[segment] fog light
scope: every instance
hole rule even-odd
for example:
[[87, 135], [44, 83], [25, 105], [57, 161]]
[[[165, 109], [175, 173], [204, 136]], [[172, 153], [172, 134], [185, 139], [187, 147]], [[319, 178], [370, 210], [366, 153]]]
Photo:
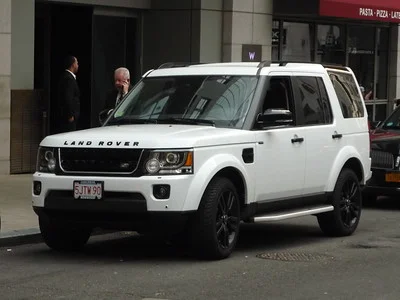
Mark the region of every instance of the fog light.
[[153, 188], [153, 194], [156, 199], [168, 199], [170, 196], [170, 185], [154, 185]]
[[33, 191], [34, 195], [38, 195], [37, 196], [41, 194], [41, 192], [42, 186], [40, 181], [34, 181], [33, 184]]

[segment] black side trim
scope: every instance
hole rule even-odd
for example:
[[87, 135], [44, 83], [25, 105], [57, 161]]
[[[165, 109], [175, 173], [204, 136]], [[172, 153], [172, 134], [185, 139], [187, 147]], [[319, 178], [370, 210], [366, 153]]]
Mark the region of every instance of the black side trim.
[[254, 149], [252, 148], [245, 148], [247, 149], [243, 149], [242, 156], [244, 162], [247, 163], [253, 163], [254, 161]]

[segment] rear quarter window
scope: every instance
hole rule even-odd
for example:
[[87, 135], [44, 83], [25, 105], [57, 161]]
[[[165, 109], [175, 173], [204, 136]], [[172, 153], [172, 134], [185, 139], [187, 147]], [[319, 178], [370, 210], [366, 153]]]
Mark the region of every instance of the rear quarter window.
[[344, 118], [359, 118], [364, 117], [363, 99], [361, 97], [356, 84], [351, 74], [338, 72], [329, 71], [328, 73], [331, 80], [339, 101], [342, 112]]

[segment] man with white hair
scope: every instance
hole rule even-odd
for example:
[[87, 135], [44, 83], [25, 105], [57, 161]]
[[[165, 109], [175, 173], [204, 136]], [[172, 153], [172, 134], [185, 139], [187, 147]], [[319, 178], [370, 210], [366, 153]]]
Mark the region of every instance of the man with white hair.
[[119, 67], [121, 68], [117, 68], [114, 72], [114, 85], [115, 89], [113, 91], [109, 92], [106, 98], [104, 110], [105, 109], [113, 110], [123, 99], [126, 95], [131, 89], [132, 87], [130, 83], [130, 73], [128, 69], [124, 67]]

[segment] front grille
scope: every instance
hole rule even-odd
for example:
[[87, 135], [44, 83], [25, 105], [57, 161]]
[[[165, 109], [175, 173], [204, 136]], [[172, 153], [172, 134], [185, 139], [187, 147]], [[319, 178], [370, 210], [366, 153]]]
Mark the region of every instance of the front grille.
[[141, 149], [110, 149], [88, 148], [59, 148], [59, 165], [61, 170], [65, 173], [87, 173], [94, 174], [98, 173], [107, 174], [132, 174], [137, 169], [143, 150]]
[[394, 167], [394, 157], [392, 153], [376, 150], [371, 150], [371, 152], [372, 168], [387, 169], [393, 169]]

